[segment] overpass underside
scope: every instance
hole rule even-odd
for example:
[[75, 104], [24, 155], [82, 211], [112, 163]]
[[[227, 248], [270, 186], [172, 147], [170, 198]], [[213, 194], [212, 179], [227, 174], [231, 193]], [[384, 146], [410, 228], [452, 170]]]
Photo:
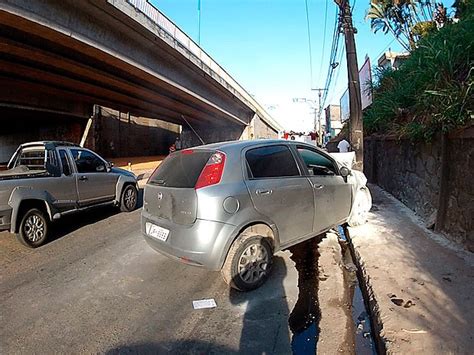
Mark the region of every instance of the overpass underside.
[[255, 115], [254, 110], [226, 89], [212, 77], [197, 69], [192, 62], [159, 38], [143, 25], [143, 20], [132, 20], [129, 13], [110, 4], [115, 2], [129, 10], [125, 1], [92, 1], [48, 0], [38, 1], [17, 0], [1, 2], [0, 7], [0, 111], [3, 126], [9, 126], [9, 118], [22, 117], [29, 113], [40, 118], [48, 114], [68, 120], [80, 121], [82, 126], [94, 114], [93, 105], [100, 105], [130, 115], [160, 120], [183, 126], [184, 130], [190, 130], [189, 125], [207, 142], [240, 138]]

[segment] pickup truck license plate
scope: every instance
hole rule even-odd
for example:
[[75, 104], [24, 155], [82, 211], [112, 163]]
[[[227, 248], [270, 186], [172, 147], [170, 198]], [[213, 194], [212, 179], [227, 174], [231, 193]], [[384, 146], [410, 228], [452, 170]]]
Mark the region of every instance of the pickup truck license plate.
[[168, 237], [169, 233], [169, 230], [156, 225], [148, 222], [147, 221], [145, 227], [146, 229], [146, 233], [150, 236], [154, 238], [158, 239], [162, 241], [166, 241]]

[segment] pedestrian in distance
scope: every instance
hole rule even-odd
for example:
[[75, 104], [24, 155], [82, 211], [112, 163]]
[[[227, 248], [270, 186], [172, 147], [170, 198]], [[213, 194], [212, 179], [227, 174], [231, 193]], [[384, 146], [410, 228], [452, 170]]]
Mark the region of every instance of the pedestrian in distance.
[[341, 153], [344, 152], [349, 152], [349, 148], [351, 147], [350, 143], [345, 139], [344, 138], [338, 143], [337, 147]]
[[181, 150], [182, 148], [182, 142], [180, 141], [180, 137], [178, 136], [175, 141], [174, 145], [175, 145], [176, 150]]

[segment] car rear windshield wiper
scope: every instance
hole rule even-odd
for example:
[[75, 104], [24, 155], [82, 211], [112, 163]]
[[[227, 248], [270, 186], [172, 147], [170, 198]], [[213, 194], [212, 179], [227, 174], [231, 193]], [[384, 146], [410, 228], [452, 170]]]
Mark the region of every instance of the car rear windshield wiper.
[[158, 185], [163, 185], [165, 184], [165, 180], [161, 179], [159, 179], [150, 181], [152, 183]]

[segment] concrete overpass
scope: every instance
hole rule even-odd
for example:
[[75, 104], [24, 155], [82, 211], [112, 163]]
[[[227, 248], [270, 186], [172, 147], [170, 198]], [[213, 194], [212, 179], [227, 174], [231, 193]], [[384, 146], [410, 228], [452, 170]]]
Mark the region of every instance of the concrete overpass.
[[0, 111], [31, 110], [48, 115], [57, 115], [72, 118], [87, 118], [94, 116], [93, 105], [105, 106], [130, 115], [148, 117], [182, 125], [185, 131], [191, 125], [206, 142], [263, 136], [274, 136], [280, 127], [251, 95], [206, 53], [159, 11], [145, 0], [1, 0], [0, 8]]

